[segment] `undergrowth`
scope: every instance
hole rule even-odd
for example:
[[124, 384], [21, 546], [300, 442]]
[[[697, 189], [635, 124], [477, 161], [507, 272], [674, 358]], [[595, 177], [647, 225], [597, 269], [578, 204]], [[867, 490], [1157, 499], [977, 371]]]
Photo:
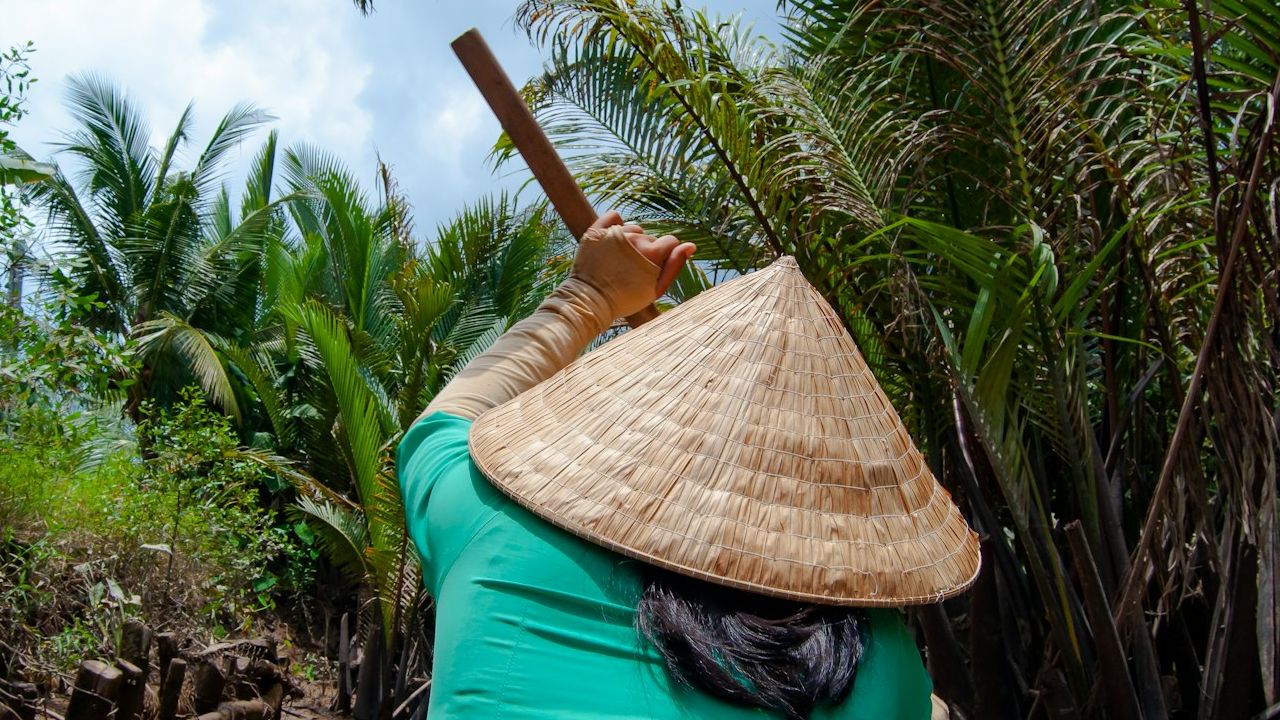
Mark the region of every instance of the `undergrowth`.
[[0, 455], [0, 641], [32, 680], [66, 673], [83, 659], [112, 653], [120, 627], [130, 617], [140, 617], [157, 630], [175, 629], [205, 642], [250, 627], [257, 616], [309, 589], [317, 553], [309, 533], [288, 525], [276, 510], [275, 478], [238, 451], [238, 441], [226, 418], [208, 408], [197, 392], [188, 392], [172, 409], [148, 408], [141, 425], [124, 432], [118, 419], [34, 405], [4, 413]]

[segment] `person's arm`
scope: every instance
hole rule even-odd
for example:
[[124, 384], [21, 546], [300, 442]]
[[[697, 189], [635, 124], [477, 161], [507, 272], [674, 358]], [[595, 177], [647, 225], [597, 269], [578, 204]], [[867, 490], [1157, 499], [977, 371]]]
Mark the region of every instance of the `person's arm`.
[[639, 226], [621, 224], [621, 216], [612, 211], [603, 215], [581, 241], [570, 276], [548, 296], [530, 316], [518, 322], [481, 355], [471, 361], [433, 399], [421, 416], [441, 412], [474, 421], [484, 411], [510, 400], [565, 367], [616, 318], [628, 316], [648, 306], [665, 291], [694, 250], [692, 243], [680, 243], [673, 235], [656, 238], [645, 235]]

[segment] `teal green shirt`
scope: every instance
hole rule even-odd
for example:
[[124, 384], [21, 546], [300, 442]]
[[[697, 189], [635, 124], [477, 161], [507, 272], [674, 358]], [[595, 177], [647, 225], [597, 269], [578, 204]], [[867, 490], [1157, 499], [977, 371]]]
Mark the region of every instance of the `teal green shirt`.
[[[566, 533], [518, 506], [490, 484], [470, 459], [467, 438], [471, 422], [438, 412], [415, 424], [398, 449], [398, 464], [409, 534], [419, 550], [426, 588], [436, 599], [436, 640], [429, 717], [435, 720], [478, 718], [583, 720], [609, 718], [712, 718], [728, 720], [772, 717], [764, 711], [731, 705], [672, 681], [659, 654], [634, 629], [634, 609], [642, 587], [639, 563]], [[859, 720], [926, 720], [930, 714], [930, 681], [898, 610], [868, 610], [869, 644], [849, 698], [838, 706], [820, 709], [813, 718]]]

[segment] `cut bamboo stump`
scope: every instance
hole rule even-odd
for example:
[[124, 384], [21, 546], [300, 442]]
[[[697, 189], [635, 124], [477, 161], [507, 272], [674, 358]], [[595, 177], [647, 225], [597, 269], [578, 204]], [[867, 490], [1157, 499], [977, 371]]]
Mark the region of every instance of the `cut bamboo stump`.
[[142, 712], [146, 688], [144, 671], [133, 663], [123, 659], [118, 659], [116, 665], [122, 675], [118, 695], [116, 720], [138, 720]]
[[267, 703], [272, 709], [271, 716], [272, 720], [279, 720], [283, 709], [284, 693], [284, 685], [277, 681], [263, 696], [263, 701]]
[[21, 720], [35, 720], [40, 699], [40, 691], [36, 684], [29, 683], [16, 683], [14, 689], [19, 698], [18, 707], [14, 709]]
[[254, 699], [252, 700], [240, 700], [220, 703], [217, 712], [227, 720], [270, 720], [273, 714], [273, 709], [263, 699]]
[[36, 684], [20, 682], [10, 682], [0, 679], [0, 718], [13, 718], [17, 720], [35, 720], [40, 693]]
[[101, 720], [108, 717], [113, 711], [119, 687], [123, 676], [120, 670], [97, 660], [89, 660], [82, 664], [76, 678], [75, 684], [64, 720]]
[[242, 676], [240, 670], [240, 662], [245, 659], [237, 656], [228, 655], [223, 658], [223, 666], [222, 670], [224, 679], [224, 683], [222, 692], [223, 698], [228, 696], [232, 699], [238, 699], [236, 692]]
[[151, 629], [137, 619], [130, 619], [125, 622], [122, 632], [118, 656], [138, 668], [142, 671], [142, 682], [145, 683], [150, 669], [149, 658], [153, 634]]
[[167, 680], [170, 663], [178, 654], [178, 648], [176, 636], [171, 633], [161, 633], [155, 636], [157, 650], [159, 671], [158, 680], [162, 691]]
[[208, 713], [216, 709], [221, 699], [222, 693], [226, 683], [226, 674], [212, 662], [205, 661], [198, 664], [194, 672], [192, 680], [194, 709], [198, 713]]
[[167, 666], [158, 705], [157, 720], [174, 720], [177, 711], [187, 667], [186, 661], [180, 658], [172, 658]]
[[340, 624], [338, 654], [339, 666], [338, 665], [337, 694], [335, 709], [339, 712], [349, 712], [351, 708], [350, 700], [351, 686], [350, 650], [351, 644], [349, 619], [349, 613], [344, 613], [341, 617]]

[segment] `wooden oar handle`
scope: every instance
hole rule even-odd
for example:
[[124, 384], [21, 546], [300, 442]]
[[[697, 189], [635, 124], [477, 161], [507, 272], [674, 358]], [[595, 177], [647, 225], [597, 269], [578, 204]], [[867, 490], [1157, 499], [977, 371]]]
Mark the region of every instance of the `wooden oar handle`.
[[[451, 42], [451, 47], [523, 158], [555, 209], [575, 238], [581, 238], [598, 217], [594, 209], [537, 122], [532, 113], [478, 31], [472, 28]], [[625, 319], [633, 328], [658, 316], [657, 307], [651, 306]]]

